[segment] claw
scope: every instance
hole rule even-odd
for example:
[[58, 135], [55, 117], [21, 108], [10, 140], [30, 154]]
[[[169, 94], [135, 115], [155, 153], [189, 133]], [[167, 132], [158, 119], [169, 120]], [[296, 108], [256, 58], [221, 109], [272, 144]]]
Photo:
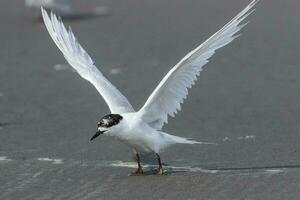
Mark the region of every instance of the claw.
[[160, 167], [156, 170], [155, 174], [158, 175], [163, 175], [164, 171], [163, 173], [163, 169], [164, 168]]
[[133, 173], [138, 174], [143, 174], [143, 171], [141, 167], [140, 167]]

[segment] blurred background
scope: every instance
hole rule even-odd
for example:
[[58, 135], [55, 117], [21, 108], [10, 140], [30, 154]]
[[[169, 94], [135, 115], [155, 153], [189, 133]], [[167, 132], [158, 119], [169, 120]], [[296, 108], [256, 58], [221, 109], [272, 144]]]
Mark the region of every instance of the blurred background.
[[[167, 132], [205, 142], [214, 142], [218, 145], [177, 145], [166, 150], [161, 156], [165, 165], [170, 167], [165, 176], [128, 176], [134, 166], [131, 149], [112, 138], [102, 137], [91, 143], [89, 139], [96, 130], [98, 120], [110, 111], [105, 102], [93, 87], [72, 70], [50, 38], [40, 17], [40, 3], [36, 0], [0, 1], [0, 199], [190, 199], [298, 199], [300, 180], [300, 39], [300, 2], [296, 0], [261, 0], [256, 6], [256, 11], [248, 17], [249, 23], [242, 31], [242, 36], [217, 52], [203, 70], [197, 83], [192, 89], [179, 114], [163, 128]], [[248, 4], [249, 0], [142, 0], [85, 0], [51, 1], [43, 6], [60, 14], [65, 24], [71, 26], [75, 35], [106, 77], [122, 91], [136, 109], [140, 108], [164, 75], [186, 54], [218, 30]], [[149, 155], [142, 158], [143, 164], [157, 164]]]

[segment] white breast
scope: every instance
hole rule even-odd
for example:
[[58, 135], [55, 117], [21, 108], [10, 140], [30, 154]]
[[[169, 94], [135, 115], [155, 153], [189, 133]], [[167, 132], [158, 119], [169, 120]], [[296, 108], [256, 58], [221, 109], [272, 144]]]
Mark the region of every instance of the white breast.
[[153, 129], [145, 123], [140, 119], [139, 119], [135, 113], [126, 113], [121, 115], [123, 118], [117, 126], [111, 128], [111, 129], [108, 134], [109, 135], [114, 137], [124, 143], [139, 151], [140, 152], [146, 152], [153, 151], [153, 140], [151, 139], [155, 131], [154, 129]]

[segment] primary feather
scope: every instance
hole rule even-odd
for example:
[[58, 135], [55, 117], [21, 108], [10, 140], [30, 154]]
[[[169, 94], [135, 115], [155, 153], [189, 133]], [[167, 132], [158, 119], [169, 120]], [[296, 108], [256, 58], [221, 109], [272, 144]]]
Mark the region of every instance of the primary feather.
[[168, 122], [168, 115], [174, 117], [177, 112], [181, 109], [181, 105], [188, 94], [188, 88], [191, 88], [202, 70], [202, 67], [209, 61], [208, 59], [214, 54], [216, 50], [228, 44], [237, 37], [236, 33], [242, 29], [247, 23], [239, 25], [246, 17], [254, 11], [250, 9], [257, 3], [257, 0], [253, 0], [250, 4], [222, 28], [194, 50], [190, 52], [175, 65], [162, 80], [147, 100], [143, 107], [138, 112], [139, 116], [152, 127], [160, 131], [164, 124]]
[[125, 96], [121, 94], [121, 92], [104, 77], [102, 73], [98, 70], [93, 61], [86, 51], [82, 47], [77, 40], [73, 33], [71, 29], [67, 30], [61, 20], [56, 17], [52, 11], [50, 18], [45, 10], [41, 7], [43, 19], [47, 29], [51, 37], [57, 46], [63, 54], [65, 58], [72, 67], [85, 79], [95, 86], [95, 87], [105, 100], [109, 107], [112, 113], [121, 113], [134, 112], [133, 108]]

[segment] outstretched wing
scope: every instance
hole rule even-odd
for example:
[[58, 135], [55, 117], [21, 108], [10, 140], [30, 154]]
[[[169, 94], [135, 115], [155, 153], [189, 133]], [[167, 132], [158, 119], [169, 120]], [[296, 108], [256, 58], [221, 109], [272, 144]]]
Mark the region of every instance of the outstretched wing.
[[81, 76], [95, 86], [95, 87], [102, 96], [108, 105], [112, 113], [117, 113], [134, 112], [133, 108], [124, 95], [122, 95], [120, 91], [105, 78], [102, 73], [98, 70], [93, 61], [87, 53], [81, 46], [75, 37], [71, 29], [67, 30], [62, 22], [51, 11], [51, 16], [49, 17], [46, 11], [42, 8], [41, 9], [43, 18], [47, 29], [51, 37], [57, 46], [63, 54], [65, 58], [68, 62], [79, 74]]
[[234, 35], [243, 28], [246, 24], [239, 25], [244, 19], [254, 11], [250, 9], [255, 5], [257, 1], [253, 0], [250, 4], [229, 22], [222, 28], [203, 43], [180, 60], [180, 62], [173, 67], [162, 80], [147, 100], [143, 107], [138, 112], [139, 116], [152, 127], [158, 130], [162, 128], [163, 124], [168, 122], [168, 115], [173, 116], [181, 109], [181, 105], [188, 94], [188, 88], [192, 87], [201, 71], [203, 66], [209, 61], [208, 59], [214, 54], [216, 50], [228, 44], [235, 39], [239, 35]]

